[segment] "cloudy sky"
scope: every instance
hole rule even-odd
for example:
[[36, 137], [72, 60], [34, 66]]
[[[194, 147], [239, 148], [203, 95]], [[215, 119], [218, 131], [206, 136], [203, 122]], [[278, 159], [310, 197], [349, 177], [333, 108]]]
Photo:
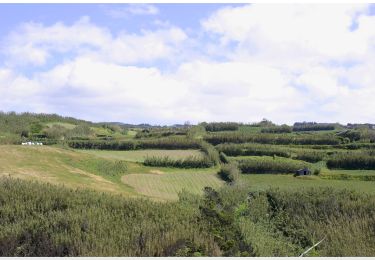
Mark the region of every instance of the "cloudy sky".
[[253, 122], [266, 118], [277, 123], [292, 123], [296, 121], [342, 122], [375, 122], [375, 7], [370, 5], [348, 5], [328, 4], [320, 5], [256, 4], [252, 5], [198, 4], [115, 4], [111, 5], [95, 4], [70, 5], [66, 4], [38, 4], [10, 5], [0, 4], [0, 110], [4, 111], [56, 113], [96, 121], [118, 121], [132, 123], [170, 124], [174, 123], [212, 121], [230, 121]]

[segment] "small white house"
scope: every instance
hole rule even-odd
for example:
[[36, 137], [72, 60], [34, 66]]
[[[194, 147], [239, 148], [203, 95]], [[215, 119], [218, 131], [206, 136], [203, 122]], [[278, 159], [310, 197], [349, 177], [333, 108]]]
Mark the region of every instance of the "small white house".
[[41, 146], [44, 144], [40, 142], [24, 142], [26, 143], [22, 142], [22, 145], [35, 146], [33, 145]]

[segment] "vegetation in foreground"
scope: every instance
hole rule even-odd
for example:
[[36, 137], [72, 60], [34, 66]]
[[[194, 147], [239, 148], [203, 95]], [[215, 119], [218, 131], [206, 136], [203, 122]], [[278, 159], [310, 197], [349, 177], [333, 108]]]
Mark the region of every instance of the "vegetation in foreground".
[[337, 191], [330, 189], [309, 189], [298, 192], [272, 190], [252, 192], [247, 188], [240, 185], [230, 185], [218, 190], [206, 187], [202, 197], [183, 192], [177, 202], [159, 203], [141, 199], [130, 199], [87, 191], [72, 190], [47, 184], [41, 184], [1, 177], [0, 182], [0, 215], [0, 255], [5, 256], [297, 256], [322, 238], [327, 239], [307, 255], [314, 256], [374, 256], [375, 232], [373, 228], [375, 224], [375, 196], [346, 191]]

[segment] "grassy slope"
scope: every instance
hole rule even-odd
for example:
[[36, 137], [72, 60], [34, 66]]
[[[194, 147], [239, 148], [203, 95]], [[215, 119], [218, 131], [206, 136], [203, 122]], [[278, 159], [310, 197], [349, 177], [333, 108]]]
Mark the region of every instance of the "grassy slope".
[[[112, 158], [106, 159], [93, 155], [66, 149], [46, 146], [40, 147], [32, 147], [9, 145], [2, 145], [0, 148], [0, 176], [8, 176], [30, 180], [36, 180], [56, 184], [62, 184], [68, 187], [93, 189], [98, 191], [115, 193], [133, 197], [136, 196], [149, 196], [159, 200], [165, 200], [176, 199], [179, 191], [184, 189], [197, 194], [202, 192], [203, 187], [210, 186], [217, 188], [224, 183], [216, 176], [217, 169], [201, 169], [203, 170], [146, 167], [141, 164], [132, 162], [127, 162], [127, 168], [126, 172], [121, 173], [109, 176], [95, 166], [100, 161], [115, 161]], [[130, 176], [121, 178], [123, 175]], [[144, 189], [145, 184], [148, 188]]]
[[98, 156], [102, 158], [116, 159], [120, 160], [124, 160], [134, 162], [143, 162], [146, 156], [151, 156], [162, 157], [167, 156], [173, 159], [180, 159], [185, 158], [189, 156], [203, 156], [202, 152], [195, 150], [147, 150], [125, 151], [120, 151], [98, 150], [77, 150], [77, 151]]
[[32, 179], [57, 184], [62, 184], [69, 187], [76, 188], [87, 188], [102, 191], [112, 192], [127, 195], [134, 195], [134, 190], [128, 186], [124, 185], [120, 180], [120, 175], [117, 181], [111, 176], [107, 176], [96, 169], [93, 169], [87, 166], [97, 159], [90, 156], [59, 148], [43, 146], [44, 147], [35, 147], [13, 146], [4, 145], [0, 147], [0, 175], [15, 177], [25, 179]]

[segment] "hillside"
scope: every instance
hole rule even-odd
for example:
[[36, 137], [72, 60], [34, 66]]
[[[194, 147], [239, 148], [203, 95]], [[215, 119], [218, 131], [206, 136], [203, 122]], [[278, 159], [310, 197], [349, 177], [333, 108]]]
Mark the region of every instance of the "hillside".
[[[7, 256], [213, 256], [297, 256], [325, 236], [325, 242], [310, 252], [308, 256], [373, 256], [375, 234], [371, 228], [374, 224], [375, 168], [375, 155], [374, 130], [368, 126], [359, 125], [349, 128], [336, 124], [308, 122], [299, 123], [294, 126], [278, 125], [268, 121], [251, 124], [228, 122], [213, 122], [186, 126], [154, 127], [107, 123], [98, 124], [54, 115], [18, 114], [2, 114], [0, 157], [0, 213], [2, 217], [0, 231], [0, 255]], [[21, 145], [25, 143], [40, 142], [44, 145]]]

